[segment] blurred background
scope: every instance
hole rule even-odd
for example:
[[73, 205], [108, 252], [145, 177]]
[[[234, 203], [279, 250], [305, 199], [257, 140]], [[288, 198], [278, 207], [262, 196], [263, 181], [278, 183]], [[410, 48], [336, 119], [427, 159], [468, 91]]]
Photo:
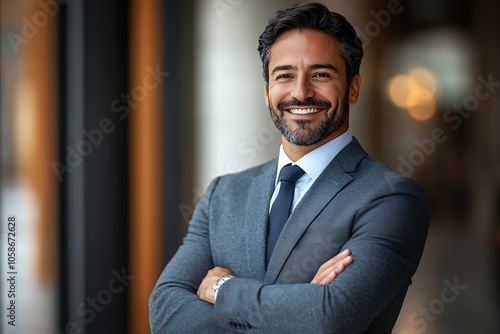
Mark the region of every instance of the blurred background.
[[[149, 333], [147, 299], [160, 273], [181, 242], [195, 204], [213, 177], [251, 167], [275, 157], [281, 138], [270, 121], [263, 97], [264, 88], [256, 43], [270, 16], [296, 1], [234, 0], [189, 0], [185, 1], [121, 0], [0, 0], [1, 53], [0, 57], [1, 191], [1, 333]], [[351, 110], [351, 130], [368, 152], [399, 171], [417, 179], [426, 189], [432, 210], [430, 234], [419, 270], [414, 278], [394, 333], [499, 333], [500, 311], [500, 70], [500, 6], [498, 1], [407, 0], [333, 1], [319, 1], [348, 17], [364, 42], [361, 100]], [[7, 268], [7, 217], [16, 218], [16, 327], [9, 325]]]

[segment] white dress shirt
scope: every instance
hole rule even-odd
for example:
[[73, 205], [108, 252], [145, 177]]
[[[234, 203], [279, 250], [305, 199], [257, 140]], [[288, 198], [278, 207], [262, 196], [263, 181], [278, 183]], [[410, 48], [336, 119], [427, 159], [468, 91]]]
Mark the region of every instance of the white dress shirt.
[[282, 144], [280, 147], [275, 185], [275, 190], [271, 199], [269, 211], [279, 192], [280, 184], [278, 181], [278, 177], [282, 167], [288, 164], [297, 165], [305, 171], [304, 175], [298, 179], [295, 185], [294, 195], [292, 205], [292, 211], [297, 204], [327, 166], [343, 148], [349, 144], [353, 138], [349, 131], [346, 132], [321, 146], [307, 154], [294, 163], [286, 154]]

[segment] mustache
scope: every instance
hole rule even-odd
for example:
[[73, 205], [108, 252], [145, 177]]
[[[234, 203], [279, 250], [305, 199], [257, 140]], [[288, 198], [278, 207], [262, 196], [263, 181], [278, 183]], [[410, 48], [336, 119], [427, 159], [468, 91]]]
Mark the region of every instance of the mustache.
[[323, 100], [316, 100], [312, 98], [306, 98], [305, 100], [301, 101], [295, 98], [293, 98], [293, 99], [285, 101], [280, 102], [277, 106], [278, 110], [282, 111], [291, 107], [299, 107], [314, 106], [318, 107], [322, 109], [329, 109], [333, 106], [332, 105], [329, 101]]

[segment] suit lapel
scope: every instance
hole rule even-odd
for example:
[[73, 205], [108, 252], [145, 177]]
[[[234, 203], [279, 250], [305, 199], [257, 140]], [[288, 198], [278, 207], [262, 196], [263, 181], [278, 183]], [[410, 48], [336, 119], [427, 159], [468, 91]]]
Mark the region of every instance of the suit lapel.
[[356, 166], [366, 154], [355, 138], [353, 141], [342, 151], [332, 161], [318, 178], [301, 200], [290, 216], [278, 240], [268, 267], [265, 278], [266, 282], [275, 282], [288, 257], [297, 243], [308, 227], [318, 215], [336, 195], [339, 191], [352, 181], [352, 177], [347, 173], [355, 170]]
[[277, 160], [275, 160], [262, 166], [262, 172], [253, 178], [249, 191], [246, 213], [246, 232], [247, 252], [246, 256], [250, 266], [255, 269], [254, 276], [261, 279], [265, 276], [266, 268], [266, 245], [269, 205], [274, 189], [274, 184], [276, 176]]

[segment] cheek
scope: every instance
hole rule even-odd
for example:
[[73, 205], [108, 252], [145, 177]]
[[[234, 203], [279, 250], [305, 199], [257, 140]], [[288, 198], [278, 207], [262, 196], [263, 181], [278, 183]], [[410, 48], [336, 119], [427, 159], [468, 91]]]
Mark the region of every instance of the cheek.
[[280, 86], [275, 86], [270, 88], [269, 93], [270, 101], [275, 105], [282, 101], [282, 100], [286, 99], [289, 94], [289, 90], [284, 86], [286, 85], [278, 85]]
[[344, 96], [344, 92], [340, 92], [342, 91], [336, 86], [332, 87], [326, 88], [325, 89], [318, 91], [318, 92], [317, 96], [327, 100], [334, 105], [341, 103], [340, 102], [349, 97]]

